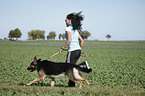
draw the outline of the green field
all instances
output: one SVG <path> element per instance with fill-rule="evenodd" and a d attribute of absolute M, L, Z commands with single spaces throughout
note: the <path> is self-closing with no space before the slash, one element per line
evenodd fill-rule
<path fill-rule="evenodd" d="M 93 70 L 92 73 L 88 74 L 84 73 L 80 73 L 82 77 L 85 77 L 92 85 L 90 88 L 84 81 L 82 87 L 80 90 L 78 83 L 76 88 L 68 88 L 67 86 L 68 82 L 68 78 L 65 76 L 56 78 L 55 85 L 54 87 L 50 87 L 50 79 L 45 77 L 45 80 L 32 85 L 33 86 L 25 86 L 26 83 L 28 83 L 38 77 L 37 72 L 32 72 L 27 71 L 27 68 L 32 61 L 35 55 L 43 60 L 46 59 L 50 56 L 59 51 L 60 47 L 64 44 L 65 41 L 0 41 L 0 95 L 3 96 L 7 95 L 10 96 L 12 95 L 17 96 L 21 96 L 25 95 L 32 96 L 58 96 L 62 95 L 69 96 L 100 96 L 104 95 L 109 96 L 136 96 L 136 95 L 141 96 L 145 96 L 145 41 L 85 41 L 82 51 L 86 54 L 90 54 L 90 57 L 82 57 L 78 60 L 77 64 L 84 61 L 88 61 L 89 65 Z M 65 62 L 67 52 L 65 51 L 57 55 L 50 59 L 51 61 L 60 62 Z"/>

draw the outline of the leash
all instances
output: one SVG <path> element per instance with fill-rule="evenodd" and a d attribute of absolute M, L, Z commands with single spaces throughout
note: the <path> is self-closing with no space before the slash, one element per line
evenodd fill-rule
<path fill-rule="evenodd" d="M 91 54 L 86 54 L 83 52 L 82 51 L 81 56 L 85 57 L 89 57 L 90 55 Z M 58 52 L 54 54 L 47 59 L 49 59 L 53 57 L 58 54 L 60 53 Z M 68 51 L 68 49 L 64 49 L 64 51 Z"/>
<path fill-rule="evenodd" d="M 60 53 L 61 52 L 58 52 L 48 58 L 49 59 Z M 64 51 L 68 51 L 68 49 L 63 49 Z"/>
<path fill-rule="evenodd" d="M 81 56 L 86 57 L 88 57 L 92 55 L 82 52 L 81 51 Z"/>
<path fill-rule="evenodd" d="M 58 54 L 60 53 L 58 52 L 48 58 L 49 59 L 53 57 Z"/>

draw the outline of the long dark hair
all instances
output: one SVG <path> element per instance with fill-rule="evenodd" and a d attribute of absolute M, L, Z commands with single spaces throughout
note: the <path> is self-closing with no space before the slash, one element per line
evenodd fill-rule
<path fill-rule="evenodd" d="M 81 25 L 82 27 L 81 21 L 83 21 L 84 17 L 83 19 L 83 15 L 81 15 L 82 11 L 78 13 L 72 13 L 67 15 L 67 19 L 71 20 L 72 26 L 73 26 L 73 30 L 77 29 L 75 30 L 81 30 Z"/>

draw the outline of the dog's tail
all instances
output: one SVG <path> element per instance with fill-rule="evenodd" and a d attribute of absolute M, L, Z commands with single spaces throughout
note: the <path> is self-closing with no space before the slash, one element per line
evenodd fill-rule
<path fill-rule="evenodd" d="M 80 71 L 87 73 L 89 73 L 93 70 L 88 66 L 88 64 L 86 60 L 85 62 L 83 62 L 75 66 L 75 68 L 76 68 Z"/>

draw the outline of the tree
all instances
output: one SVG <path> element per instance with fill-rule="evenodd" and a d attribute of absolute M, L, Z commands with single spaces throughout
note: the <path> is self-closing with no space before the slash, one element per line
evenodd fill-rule
<path fill-rule="evenodd" d="M 59 41 L 61 39 L 62 35 L 60 33 L 59 36 Z"/>
<path fill-rule="evenodd" d="M 39 39 L 45 39 L 44 32 L 45 34 L 45 31 L 37 30 L 36 29 L 37 35 L 37 39 L 41 40 Z"/>
<path fill-rule="evenodd" d="M 15 31 L 11 30 L 8 35 L 9 38 L 12 39 L 14 38 L 14 32 Z"/>
<path fill-rule="evenodd" d="M 51 31 L 47 37 L 48 41 L 50 39 L 54 39 L 55 40 L 56 35 L 55 31 Z"/>
<path fill-rule="evenodd" d="M 111 39 L 111 35 L 107 34 L 106 37 L 109 41 L 110 37 Z"/>
<path fill-rule="evenodd" d="M 16 38 L 20 38 L 22 35 L 21 31 L 17 28 L 14 30 L 14 37 Z"/>
<path fill-rule="evenodd" d="M 16 38 L 16 39 L 21 37 L 22 35 L 21 31 L 17 28 L 15 30 L 11 30 L 8 35 L 9 38 L 11 39 Z"/>
<path fill-rule="evenodd" d="M 62 38 L 64 41 L 65 37 L 65 33 L 62 34 Z"/>
<path fill-rule="evenodd" d="M 45 35 L 44 37 L 45 31 L 44 30 L 40 31 L 42 30 L 30 30 L 32 31 L 28 32 L 28 35 L 29 39 L 34 39 L 32 40 L 40 39 L 38 40 L 42 39 L 45 39 Z"/>
<path fill-rule="evenodd" d="M 83 39 L 88 39 L 88 37 L 92 34 L 86 30 L 84 31 L 83 32 L 83 33 L 79 31 L 80 35 Z"/>

